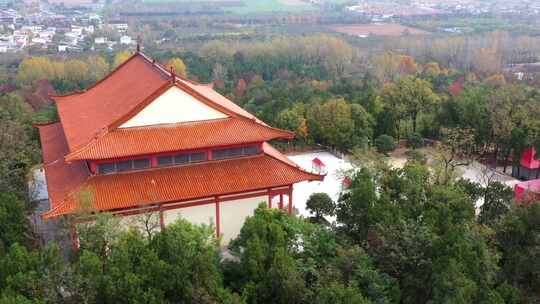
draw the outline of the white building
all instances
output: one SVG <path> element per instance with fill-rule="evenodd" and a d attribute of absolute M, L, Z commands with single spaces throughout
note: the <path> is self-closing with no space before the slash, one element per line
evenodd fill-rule
<path fill-rule="evenodd" d="M 105 37 L 97 37 L 94 39 L 94 43 L 97 44 L 105 44 L 106 42 L 106 41 Z"/>
<path fill-rule="evenodd" d="M 128 24 L 126 23 L 110 23 L 109 26 L 121 33 L 126 32 L 127 32 L 128 28 Z"/>
<path fill-rule="evenodd" d="M 120 44 L 122 44 L 127 45 L 132 44 L 132 38 L 129 36 L 128 36 L 125 35 L 120 37 Z"/>

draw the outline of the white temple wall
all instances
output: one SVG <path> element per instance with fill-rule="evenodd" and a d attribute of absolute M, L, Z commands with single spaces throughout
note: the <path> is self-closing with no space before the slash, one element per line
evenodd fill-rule
<path fill-rule="evenodd" d="M 253 215 L 255 209 L 262 203 L 268 205 L 268 194 L 262 194 L 257 197 L 220 201 L 219 205 L 220 219 L 220 231 L 222 238 L 221 245 L 228 245 L 230 241 L 238 236 L 243 225 L 247 217 Z M 194 224 L 203 224 L 216 226 L 216 203 L 211 203 L 207 204 L 168 210 L 163 210 L 163 220 L 165 227 L 182 218 Z M 145 232 L 144 219 L 147 218 L 147 214 L 123 216 L 120 224 L 127 229 L 129 227 L 135 227 Z M 160 231 L 159 211 L 154 211 L 152 214 L 151 222 L 158 225 L 154 231 Z M 273 207 L 277 209 L 277 201 Z"/>
<path fill-rule="evenodd" d="M 122 128 L 146 126 L 186 122 L 200 121 L 205 120 L 220 119 L 228 117 L 228 116 L 203 103 L 187 93 L 176 87 L 172 87 L 158 97 L 133 117 L 119 127 Z"/>
<path fill-rule="evenodd" d="M 259 197 L 222 202 L 220 204 L 220 211 L 222 242 L 225 245 L 238 236 L 246 218 L 253 215 L 255 209 L 262 203 L 268 204 L 268 195 L 259 196 Z"/>
<path fill-rule="evenodd" d="M 215 203 L 203 205 L 170 210 L 163 211 L 164 222 L 165 226 L 173 223 L 180 218 L 185 219 L 194 224 L 204 224 L 209 225 L 211 224 L 215 226 L 216 223 L 215 218 Z"/>

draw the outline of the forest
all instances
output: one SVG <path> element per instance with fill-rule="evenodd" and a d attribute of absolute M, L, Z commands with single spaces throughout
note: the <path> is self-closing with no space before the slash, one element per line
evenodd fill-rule
<path fill-rule="evenodd" d="M 540 294 L 540 203 L 515 204 L 512 190 L 495 181 L 485 187 L 456 177 L 452 171 L 460 158 L 512 165 L 526 148 L 533 147 L 540 151 L 540 92 L 535 74 L 520 80 L 504 66 L 538 54 L 539 41 L 494 33 L 473 39 L 455 38 L 450 45 L 434 39 L 438 46 L 422 52 L 427 40 L 400 41 L 403 52 L 366 50 L 334 35 L 317 35 L 275 38 L 255 43 L 211 41 L 195 49 L 161 50 L 150 47 L 145 51 L 183 75 L 200 82 L 213 82 L 216 89 L 271 125 L 297 132 L 293 143 L 276 143 L 280 146 L 310 147 L 320 145 L 348 154 L 356 168 L 346 173 L 352 182 L 336 202 L 323 193 L 313 195 L 307 203 L 314 216 L 306 219 L 261 206 L 246 222 L 238 238 L 232 242 L 225 258 L 211 227 L 194 225 L 182 220 L 164 230 L 120 230 L 116 218 L 107 214 L 98 214 L 94 225 L 80 225 L 80 249 L 66 258 L 61 244 L 40 245 L 28 219 L 34 205 L 28 200 L 27 177 L 29 170 L 41 162 L 37 132 L 31 124 L 57 119 L 54 107 L 43 95 L 43 90 L 60 94 L 86 89 L 129 57 L 129 50 L 112 56 L 97 54 L 70 58 L 28 57 L 5 68 L 0 104 L 0 303 L 538 303 Z M 383 159 L 401 138 L 422 146 L 425 139 L 441 142 L 440 163 L 434 165 L 419 153 L 411 153 L 404 169 L 390 168 Z M 485 202 L 477 215 L 474 202 L 483 197 Z M 333 225 L 324 219 L 330 215 L 337 219 Z"/>

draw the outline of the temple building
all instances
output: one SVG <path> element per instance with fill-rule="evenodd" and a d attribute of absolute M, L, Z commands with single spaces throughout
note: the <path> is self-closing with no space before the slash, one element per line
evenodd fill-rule
<path fill-rule="evenodd" d="M 515 165 L 512 168 L 512 176 L 522 180 L 526 180 L 539 179 L 540 177 L 540 160 L 537 159 L 536 151 L 535 148 L 531 147 L 526 149 L 522 154 L 519 164 L 519 166 Z"/>
<path fill-rule="evenodd" d="M 195 223 L 212 224 L 225 244 L 238 234 L 245 220 L 262 202 L 273 208 L 280 208 L 293 213 L 293 184 L 303 181 L 321 181 L 325 176 L 303 170 L 269 144 L 270 140 L 291 140 L 293 133 L 271 127 L 215 91 L 211 85 L 201 84 L 176 75 L 137 49 L 136 53 L 102 80 L 86 90 L 65 96 L 53 97 L 58 109 L 59 122 L 38 125 L 42 146 L 44 167 L 51 209 L 42 216 L 47 219 L 84 213 L 110 212 L 127 218 L 151 212 L 158 214 L 161 229 L 181 217 Z"/>

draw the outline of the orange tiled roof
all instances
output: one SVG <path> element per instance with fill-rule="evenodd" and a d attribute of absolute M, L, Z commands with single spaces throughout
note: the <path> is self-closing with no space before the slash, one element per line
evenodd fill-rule
<path fill-rule="evenodd" d="M 164 168 L 158 168 L 142 171 L 90 176 L 85 162 L 78 159 L 112 158 L 127 156 L 241 143 L 266 141 L 277 138 L 291 138 L 293 133 L 272 128 L 213 90 L 210 86 L 199 84 L 184 78 L 177 78 L 143 54 L 138 52 L 104 79 L 84 92 L 55 98 L 60 118 L 60 123 L 38 126 L 43 147 L 44 166 L 52 209 L 45 214 L 45 219 L 77 211 L 80 194 L 88 190 L 94 210 L 106 211 L 137 207 L 139 205 L 181 201 L 287 185 L 306 180 L 320 180 L 325 177 L 304 171 L 268 144 L 263 144 L 264 154 L 241 158 Z M 117 129 L 118 125 L 150 102 L 162 92 L 174 84 L 201 101 L 228 114 L 230 118 L 210 121 L 135 128 Z"/>
<path fill-rule="evenodd" d="M 102 159 L 119 158 L 134 155 L 140 155 L 210 147 L 246 143 L 261 142 L 281 138 L 291 139 L 294 134 L 290 132 L 269 127 L 244 118 L 226 118 L 224 119 L 146 127 L 123 128 L 112 131 L 91 141 L 89 145 L 67 156 L 66 160 Z"/>
<path fill-rule="evenodd" d="M 181 79 L 180 82 L 184 83 L 198 93 L 222 107 L 230 110 L 240 115 L 254 120 L 261 124 L 265 124 L 265 123 L 230 100 L 217 92 L 213 89 L 212 85 L 203 84 L 199 84 L 189 80 L 185 79 Z"/>
<path fill-rule="evenodd" d="M 74 151 L 86 144 L 97 134 L 107 128 L 110 124 L 124 116 L 127 112 L 141 103 L 162 87 L 170 82 L 168 76 L 143 57 L 136 54 L 121 65 L 105 78 L 84 92 L 61 97 L 53 97 L 57 104 L 58 112 L 66 137 L 70 151 Z"/>
<path fill-rule="evenodd" d="M 211 106 L 237 117 L 248 118 L 266 127 L 266 124 L 225 97 L 213 90 L 211 86 L 197 83 L 184 78 L 176 77 L 173 85 L 172 76 L 165 68 L 142 53 L 138 52 L 100 81 L 86 91 L 65 96 L 59 96 L 53 97 L 57 104 L 58 112 L 64 131 L 69 149 L 73 153 L 86 146 L 95 138 L 112 131 L 125 120 L 134 115 L 168 88 L 175 85 L 189 94 Z"/>
<path fill-rule="evenodd" d="M 64 156 L 68 150 L 67 144 L 65 138 L 62 127 L 60 123 L 51 124 L 38 126 L 41 140 L 42 146 L 45 174 L 49 196 L 51 204 L 51 208 L 55 208 L 57 203 L 62 201 L 68 192 L 82 183 L 88 178 L 89 174 L 88 169 L 83 161 L 77 161 L 69 163 L 65 163 Z"/>
<path fill-rule="evenodd" d="M 306 180 L 322 180 L 324 176 L 309 173 L 266 154 L 256 156 L 175 167 L 159 168 L 150 170 L 118 174 L 92 176 L 84 183 L 68 195 L 63 203 L 46 213 L 43 217 L 48 218 L 76 212 L 84 200 L 78 197 L 91 197 L 91 210 L 110 211 L 130 208 L 159 203 L 176 202 L 227 194 L 236 193 L 287 185 Z"/>

